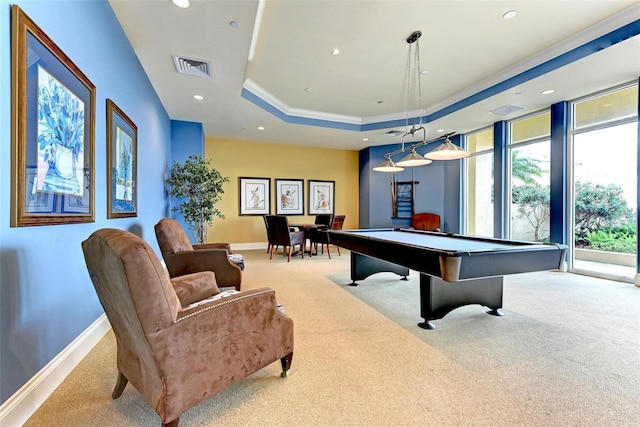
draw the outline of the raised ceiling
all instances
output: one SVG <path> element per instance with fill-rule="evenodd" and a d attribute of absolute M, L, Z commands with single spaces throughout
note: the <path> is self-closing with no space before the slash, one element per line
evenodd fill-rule
<path fill-rule="evenodd" d="M 420 66 L 428 72 L 422 75 L 422 104 L 416 114 L 425 116 L 428 138 L 438 137 L 438 130 L 465 133 L 486 127 L 497 121 L 534 112 L 561 100 L 568 100 L 638 79 L 640 71 L 640 1 L 454 1 L 370 0 L 366 1 L 290 0 L 192 0 L 189 9 L 178 8 L 169 0 L 109 0 L 114 11 L 171 119 L 202 122 L 206 136 L 358 150 L 369 146 L 400 142 L 400 138 L 383 135 L 391 129 L 403 130 L 407 115 L 407 36 L 420 29 Z M 209 62 L 211 77 L 177 73 L 173 57 Z M 501 117 L 489 111 L 512 103 L 526 108 Z M 507 20 L 502 16 L 513 9 L 517 16 Z M 547 89 L 556 90 L 551 95 L 540 94 Z M 414 92 L 410 100 L 411 106 L 418 100 Z M 331 54 L 336 47 L 340 55 Z"/>

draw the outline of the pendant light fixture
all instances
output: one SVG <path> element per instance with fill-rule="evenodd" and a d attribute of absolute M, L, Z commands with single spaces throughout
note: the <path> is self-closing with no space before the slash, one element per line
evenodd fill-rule
<path fill-rule="evenodd" d="M 396 172 L 404 170 L 403 167 L 410 167 L 426 165 L 432 163 L 432 160 L 450 160 L 463 158 L 469 156 L 469 152 L 453 144 L 449 139 L 455 132 L 445 135 L 443 144 L 434 150 L 423 156 L 417 153 L 416 148 L 420 147 L 439 140 L 443 137 L 428 141 L 426 139 L 426 130 L 422 123 L 423 116 L 420 112 L 419 123 L 409 126 L 410 99 L 413 93 L 417 94 L 417 107 L 420 108 L 422 103 L 421 78 L 422 71 L 420 67 L 419 40 L 422 35 L 421 31 L 414 31 L 406 40 L 409 46 L 407 57 L 407 81 L 406 114 L 405 125 L 407 130 L 402 136 L 402 148 L 393 152 L 385 154 L 385 161 L 376 166 L 372 170 L 386 172 Z M 414 135 L 419 131 L 423 131 L 423 141 L 405 147 L 405 138 Z M 394 155 L 406 152 L 410 152 L 395 164 L 391 158 Z M 412 79 L 412 69 L 415 69 L 416 77 Z M 415 54 L 412 58 L 412 48 L 415 43 Z M 414 80 L 416 87 L 411 87 Z"/>

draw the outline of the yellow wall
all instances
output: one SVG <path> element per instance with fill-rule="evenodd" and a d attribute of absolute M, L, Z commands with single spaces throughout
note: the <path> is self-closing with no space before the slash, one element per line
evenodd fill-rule
<path fill-rule="evenodd" d="M 341 150 L 214 138 L 207 138 L 205 142 L 205 157 L 210 160 L 210 165 L 218 170 L 222 175 L 230 178 L 230 182 L 225 184 L 221 202 L 217 206 L 225 214 L 225 219 L 215 218 L 213 225 L 209 230 L 208 240 L 235 243 L 266 243 L 267 239 L 263 216 L 239 216 L 238 177 L 271 177 L 271 213 L 275 214 L 274 191 L 276 178 L 293 179 L 304 179 L 305 201 L 305 214 L 308 210 L 308 180 L 328 180 L 335 181 L 335 213 L 346 215 L 344 229 L 357 228 L 358 224 L 359 208 L 358 152 L 351 150 Z M 290 216 L 290 222 L 313 222 L 316 215 Z"/>

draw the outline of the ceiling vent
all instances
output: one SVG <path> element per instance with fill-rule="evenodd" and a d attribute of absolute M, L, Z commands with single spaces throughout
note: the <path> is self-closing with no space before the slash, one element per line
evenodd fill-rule
<path fill-rule="evenodd" d="M 202 60 L 175 56 L 174 54 L 173 59 L 176 70 L 178 73 L 202 77 L 211 77 L 211 62 Z"/>
<path fill-rule="evenodd" d="M 517 111 L 524 109 L 526 107 L 522 106 L 513 104 L 508 104 L 503 106 L 496 109 L 490 111 L 491 114 L 504 116 Z"/>
<path fill-rule="evenodd" d="M 405 134 L 405 131 L 397 130 L 391 130 L 383 134 L 386 136 L 395 137 L 397 137 Z"/>

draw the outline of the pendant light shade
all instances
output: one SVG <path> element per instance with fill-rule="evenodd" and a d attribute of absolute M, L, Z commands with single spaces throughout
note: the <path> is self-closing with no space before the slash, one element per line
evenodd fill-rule
<path fill-rule="evenodd" d="M 465 158 L 469 156 L 471 153 L 459 147 L 452 143 L 448 137 L 447 137 L 441 146 L 438 147 L 430 152 L 426 153 L 425 156 L 427 159 L 438 160 L 453 160 Z"/>
<path fill-rule="evenodd" d="M 387 156 L 385 161 L 379 164 L 373 168 L 374 171 L 385 172 L 399 172 L 404 170 L 405 169 L 399 166 L 396 166 L 389 156 Z"/>
<path fill-rule="evenodd" d="M 397 166 L 408 167 L 419 166 L 426 165 L 432 163 L 432 161 L 420 155 L 416 151 L 414 147 L 409 154 L 396 163 Z"/>

